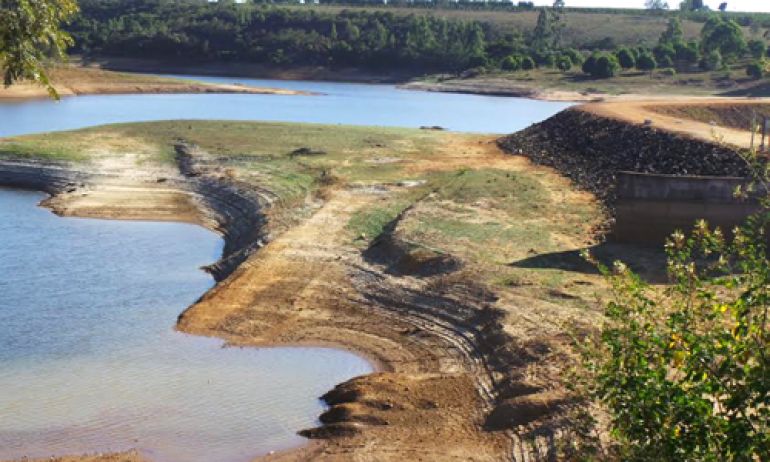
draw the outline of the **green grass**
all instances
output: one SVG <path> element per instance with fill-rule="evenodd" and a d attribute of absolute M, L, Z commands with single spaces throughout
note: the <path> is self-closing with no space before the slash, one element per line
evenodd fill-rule
<path fill-rule="evenodd" d="M 71 131 L 24 136 L 0 141 L 0 157 L 29 158 L 73 162 L 87 162 L 111 157 L 132 156 L 141 164 L 173 164 L 175 160 L 174 144 L 181 140 L 198 145 L 221 165 L 242 179 L 260 184 L 287 200 L 302 197 L 321 186 L 320 177 L 326 171 L 342 182 L 377 183 L 410 179 L 403 167 L 416 158 L 430 158 L 444 142 L 442 132 L 411 129 L 308 124 L 226 121 L 182 121 L 171 121 L 106 125 Z M 309 148 L 315 155 L 292 155 L 299 148 Z"/>
<path fill-rule="evenodd" d="M 369 243 L 383 232 L 384 228 L 409 207 L 414 207 L 396 224 L 395 233 L 399 239 L 416 247 L 459 256 L 467 261 L 488 265 L 504 265 L 527 256 L 528 251 L 535 249 L 539 252 L 556 251 L 558 246 L 556 235 L 575 236 L 585 232 L 585 224 L 597 221 L 598 211 L 591 204 L 575 205 L 566 204 L 547 189 L 537 174 L 491 169 L 462 170 L 432 174 L 426 185 L 414 191 L 384 198 L 381 204 L 356 213 L 347 225 L 353 239 L 362 245 Z"/>
<path fill-rule="evenodd" d="M 621 45 L 655 44 L 666 27 L 669 16 L 648 14 L 641 10 L 635 11 L 629 10 L 621 13 L 591 12 L 580 12 L 572 10 L 565 14 L 565 27 L 562 33 L 564 45 L 578 47 L 609 37 Z M 475 20 L 484 22 L 500 35 L 513 32 L 530 33 L 536 26 L 538 11 L 528 11 L 462 10 L 435 8 L 409 8 L 394 6 L 307 5 L 294 8 L 312 8 L 320 11 L 337 13 L 343 10 L 354 11 L 361 10 L 390 12 L 399 15 L 427 15 L 458 20 Z M 703 23 L 685 19 L 682 24 L 686 39 L 696 38 L 701 30 Z"/>
<path fill-rule="evenodd" d="M 726 105 L 728 104 L 707 105 L 681 105 L 651 106 L 653 111 L 663 114 L 708 123 L 714 122 L 716 125 L 744 130 L 749 130 L 753 121 L 760 126 L 762 117 L 770 117 L 770 104 L 757 104 Z M 756 120 L 753 120 L 753 114 L 756 114 Z"/>
<path fill-rule="evenodd" d="M 357 211 L 351 217 L 347 225 L 347 229 L 351 232 L 355 240 L 362 245 L 368 244 L 374 239 L 382 234 L 386 226 L 394 220 L 405 210 L 414 203 L 406 197 L 399 197 L 392 200 L 387 200 L 383 205 Z"/>

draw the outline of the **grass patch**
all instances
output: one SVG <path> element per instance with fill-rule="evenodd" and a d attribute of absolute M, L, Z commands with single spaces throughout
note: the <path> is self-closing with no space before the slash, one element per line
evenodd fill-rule
<path fill-rule="evenodd" d="M 651 105 L 649 109 L 661 114 L 707 123 L 714 123 L 720 126 L 733 128 L 743 130 L 750 130 L 753 116 L 755 113 L 757 117 L 755 122 L 760 126 L 762 117 L 770 117 L 770 104 L 738 104 L 734 105 L 724 104 L 712 104 L 708 105 L 696 104 L 689 105 Z"/>
<path fill-rule="evenodd" d="M 492 207 L 514 212 L 520 216 L 530 216 L 538 212 L 539 205 L 548 200 L 548 193 L 537 180 L 534 176 L 507 171 L 492 169 L 479 169 L 477 170 L 462 170 L 450 175 L 446 175 L 446 180 L 436 188 L 437 196 L 441 199 L 447 200 L 460 204 L 472 204 L 480 201 L 493 202 Z"/>

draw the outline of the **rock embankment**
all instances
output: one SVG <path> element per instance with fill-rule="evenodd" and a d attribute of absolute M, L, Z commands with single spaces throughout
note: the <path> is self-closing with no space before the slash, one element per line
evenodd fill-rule
<path fill-rule="evenodd" d="M 749 173 L 745 163 L 734 149 L 712 142 L 703 141 L 641 124 L 634 124 L 586 112 L 578 107 L 564 111 L 544 121 L 497 141 L 500 147 L 510 153 L 525 155 L 537 163 L 551 167 L 568 177 L 580 187 L 593 193 L 611 207 L 616 200 L 617 173 L 623 171 L 657 174 L 719 176 L 745 176 Z"/>

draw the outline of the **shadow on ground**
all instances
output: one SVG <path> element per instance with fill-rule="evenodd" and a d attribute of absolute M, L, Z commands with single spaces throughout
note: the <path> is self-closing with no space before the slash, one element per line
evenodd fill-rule
<path fill-rule="evenodd" d="M 611 242 L 607 242 L 585 249 L 578 249 L 567 251 L 540 254 L 510 263 L 510 267 L 533 269 L 555 269 L 586 274 L 599 274 L 598 270 L 594 265 L 583 258 L 581 254 L 586 250 L 604 265 L 610 266 L 616 261 L 621 261 L 648 282 L 653 283 L 662 283 L 667 281 L 666 270 L 666 258 L 662 247 L 649 247 Z"/>

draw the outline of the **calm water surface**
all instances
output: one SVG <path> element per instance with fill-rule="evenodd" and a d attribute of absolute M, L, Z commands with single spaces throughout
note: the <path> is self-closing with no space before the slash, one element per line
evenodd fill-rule
<path fill-rule="evenodd" d="M 217 259 L 223 247 L 220 237 L 202 228 L 188 224 L 110 221 L 58 217 L 35 205 L 45 196 L 39 193 L 0 189 L 0 432 L 0 459 L 139 448 L 155 461 L 247 462 L 257 453 L 286 448 L 303 442 L 295 431 L 312 426 L 323 407 L 316 397 L 348 378 L 372 371 L 368 363 L 354 355 L 336 350 L 316 348 L 282 348 L 250 349 L 222 348 L 221 341 L 185 335 L 172 331 L 177 315 L 213 284 L 211 278 L 198 268 Z"/>
<path fill-rule="evenodd" d="M 217 259 L 223 247 L 219 237 L 199 227 L 184 224 L 107 221 L 57 217 L 35 206 L 42 194 L 0 189 L 0 459 L 138 448 L 158 462 L 241 462 L 259 453 L 286 448 L 303 442 L 295 431 L 314 425 L 322 406 L 316 398 L 337 383 L 372 370 L 369 364 L 355 355 L 336 350 L 315 348 L 225 349 L 218 340 L 187 336 L 173 331 L 177 315 L 212 285 L 212 279 L 198 268 Z M 199 80 L 279 87 L 318 92 L 323 96 L 226 95 L 127 95 L 91 96 L 0 104 L 0 136 L 78 128 L 105 123 L 173 119 L 241 119 L 415 127 L 434 124 L 458 131 L 509 133 L 546 118 L 568 105 L 509 98 L 405 91 L 394 86 L 195 77 Z"/>
<path fill-rule="evenodd" d="M 96 95 L 64 98 L 58 102 L 43 100 L 0 104 L 0 136 L 79 128 L 107 123 L 175 119 L 207 119 L 258 120 L 411 127 L 438 125 L 452 130 L 485 133 L 510 133 L 547 118 L 567 107 L 568 103 L 536 101 L 525 99 L 401 90 L 389 85 L 376 85 L 298 81 L 283 81 L 193 76 L 197 80 L 232 83 L 237 82 L 249 85 L 287 88 L 322 93 L 322 96 L 296 96 L 221 94 L 175 95 Z"/>

